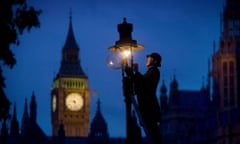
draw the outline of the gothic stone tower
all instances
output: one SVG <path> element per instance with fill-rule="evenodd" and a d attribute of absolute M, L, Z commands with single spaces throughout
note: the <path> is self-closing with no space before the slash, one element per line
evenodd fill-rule
<path fill-rule="evenodd" d="M 240 118 L 239 120 L 240 114 L 240 0 L 226 0 L 224 11 L 222 17 L 222 29 L 219 44 L 219 50 L 215 51 L 213 57 L 213 69 L 212 73 L 213 77 L 213 100 L 217 113 L 217 133 L 216 138 L 218 136 L 217 143 L 224 143 L 228 144 L 233 143 L 240 143 Z"/>
<path fill-rule="evenodd" d="M 76 42 L 73 32 L 72 23 L 72 19 L 70 15 L 69 28 L 67 38 L 64 46 L 62 50 L 62 58 L 61 65 L 59 71 L 54 80 L 51 91 L 51 105 L 52 109 L 51 112 L 52 132 L 53 136 L 57 136 L 60 124 L 63 124 L 65 129 L 65 136 L 76 137 L 86 137 L 88 136 L 90 108 L 90 92 L 88 82 L 88 78 L 83 71 L 80 64 L 79 52 L 79 48 Z"/>

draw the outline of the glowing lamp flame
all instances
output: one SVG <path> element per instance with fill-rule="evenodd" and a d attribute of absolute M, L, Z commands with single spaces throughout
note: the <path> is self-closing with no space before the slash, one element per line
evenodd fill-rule
<path fill-rule="evenodd" d="M 129 50 L 126 50 L 122 52 L 123 58 L 129 58 L 129 57 L 131 53 Z"/>

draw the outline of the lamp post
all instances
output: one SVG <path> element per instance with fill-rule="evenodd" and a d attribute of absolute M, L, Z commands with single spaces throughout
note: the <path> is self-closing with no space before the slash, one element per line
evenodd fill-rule
<path fill-rule="evenodd" d="M 127 75 L 126 77 L 124 73 L 126 67 L 130 67 L 131 73 L 133 69 L 133 52 L 136 51 L 142 50 L 144 49 L 143 45 L 137 44 L 137 41 L 132 39 L 131 33 L 133 30 L 133 25 L 129 23 L 126 22 L 126 17 L 125 19 L 124 17 L 123 22 L 124 23 L 118 24 L 119 40 L 114 43 L 116 44 L 108 48 L 109 51 L 115 53 L 120 53 L 120 61 L 122 72 L 123 92 L 125 99 L 124 99 L 126 106 L 126 143 L 129 144 L 131 143 L 131 117 L 132 109 L 131 100 L 130 96 L 134 95 L 133 84 L 131 78 L 130 79 Z M 108 64 L 111 67 L 114 63 L 111 62 L 113 61 L 109 61 Z"/>

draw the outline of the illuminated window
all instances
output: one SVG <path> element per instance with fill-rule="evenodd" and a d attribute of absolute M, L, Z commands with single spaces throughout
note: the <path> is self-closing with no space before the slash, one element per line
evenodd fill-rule
<path fill-rule="evenodd" d="M 229 70 L 230 75 L 229 73 L 230 77 L 229 75 L 229 83 L 230 97 L 230 103 L 233 107 L 234 103 L 234 96 L 235 98 L 234 91 L 235 91 L 234 86 L 234 63 L 231 61 L 229 65 L 230 65 Z"/>
<path fill-rule="evenodd" d="M 224 62 L 223 65 L 223 75 L 227 75 L 227 62 Z"/>
<path fill-rule="evenodd" d="M 227 62 L 224 62 L 223 65 L 223 95 L 224 99 L 223 97 L 224 101 L 223 100 L 224 103 L 224 107 L 227 107 L 228 105 L 228 82 L 227 67 Z"/>

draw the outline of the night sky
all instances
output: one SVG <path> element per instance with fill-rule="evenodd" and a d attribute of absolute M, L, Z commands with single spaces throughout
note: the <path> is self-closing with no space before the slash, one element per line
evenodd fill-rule
<path fill-rule="evenodd" d="M 117 0 L 42 0 L 29 0 L 29 4 L 35 5 L 33 6 L 44 11 L 40 16 L 41 27 L 32 29 L 30 33 L 25 32 L 20 38 L 20 46 L 11 48 L 14 52 L 17 60 L 16 66 L 12 69 L 5 67 L 3 72 L 7 86 L 5 91 L 10 100 L 17 103 L 17 113 L 19 122 L 21 122 L 24 105 L 24 99 L 27 98 L 29 103 L 33 90 L 35 94 L 37 102 L 37 121 L 45 133 L 50 136 L 51 135 L 50 106 L 50 94 L 52 82 L 60 67 L 61 57 L 61 51 L 64 45 L 68 31 L 70 11 L 71 11 L 74 34 L 80 49 L 80 57 L 81 65 L 88 77 L 91 91 L 91 121 L 96 112 L 96 102 L 99 97 L 101 101 L 101 107 L 102 113 L 108 125 L 108 129 L 111 137 L 125 137 L 125 110 L 124 97 L 122 96 L 121 71 L 111 69 L 106 65 L 106 60 L 110 53 L 107 48 L 111 46 L 119 39 L 119 35 L 117 31 L 117 24 L 122 23 L 125 16 L 128 22 L 133 24 L 133 30 L 132 37 L 140 44 L 144 45 L 145 50 L 135 53 L 134 58 L 139 65 L 141 73 L 146 70 L 145 63 L 146 54 L 153 52 L 158 52 L 162 55 L 161 80 L 158 86 L 161 86 L 163 79 L 169 91 L 169 86 L 174 74 L 175 74 L 179 84 L 179 89 L 184 90 L 199 90 L 206 81 L 208 69 L 208 59 L 211 59 L 213 51 L 212 45 L 214 40 L 218 43 L 221 30 L 220 25 L 220 17 L 224 4 L 224 0 Z M 97 96 L 93 96 L 93 90 L 97 90 Z M 158 97 L 160 89 L 158 88 Z"/>

